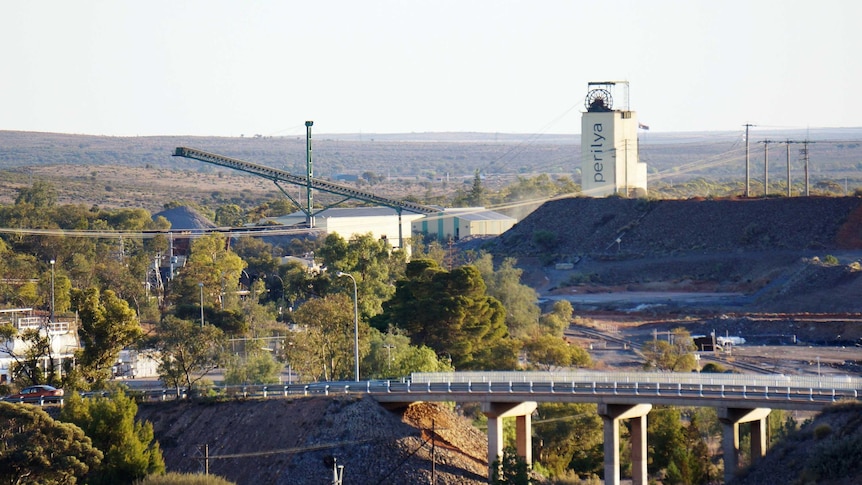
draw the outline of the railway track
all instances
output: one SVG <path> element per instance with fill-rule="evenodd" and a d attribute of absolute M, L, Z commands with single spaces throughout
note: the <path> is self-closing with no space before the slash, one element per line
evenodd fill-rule
<path fill-rule="evenodd" d="M 580 336 L 603 341 L 619 345 L 622 350 L 629 350 L 637 356 L 642 357 L 643 344 L 627 338 L 581 326 L 571 325 L 564 335 L 570 337 Z M 700 353 L 700 360 L 716 363 L 726 367 L 730 367 L 751 373 L 762 374 L 776 374 L 774 370 L 764 368 L 760 365 L 737 360 L 731 362 L 711 355 L 707 353 Z"/>

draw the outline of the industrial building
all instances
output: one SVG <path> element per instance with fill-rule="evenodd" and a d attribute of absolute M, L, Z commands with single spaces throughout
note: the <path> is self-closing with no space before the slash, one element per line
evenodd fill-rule
<path fill-rule="evenodd" d="M 462 238 L 473 236 L 496 236 L 502 234 L 517 223 L 516 219 L 482 207 L 475 207 L 471 208 L 454 208 L 444 209 L 435 214 L 430 214 L 413 222 L 411 232 L 425 236 L 433 236 L 439 241 L 458 240 Z"/>
<path fill-rule="evenodd" d="M 423 215 L 409 212 L 404 212 L 400 217 L 395 209 L 388 207 L 361 207 L 357 208 L 328 208 L 314 214 L 315 228 L 330 234 L 337 234 L 347 240 L 369 233 L 376 239 L 385 239 L 394 248 L 400 248 L 399 235 L 410 235 L 411 223 L 423 217 Z M 307 212 L 299 211 L 287 215 L 275 218 L 267 218 L 266 222 L 289 226 L 301 226 L 307 222 Z M 399 232 L 399 220 L 401 225 Z"/>
<path fill-rule="evenodd" d="M 585 100 L 586 111 L 582 116 L 581 140 L 582 162 L 582 191 L 585 195 L 596 197 L 615 195 L 626 197 L 641 197 L 647 194 L 647 165 L 639 161 L 638 150 L 638 129 L 647 127 L 638 124 L 636 113 L 629 109 L 628 82 L 622 81 L 588 82 L 588 93 Z"/>

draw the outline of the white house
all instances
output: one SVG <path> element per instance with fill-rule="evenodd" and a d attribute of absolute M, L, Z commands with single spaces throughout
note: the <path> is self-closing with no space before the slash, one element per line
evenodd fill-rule
<path fill-rule="evenodd" d="M 60 371 L 65 360 L 73 359 L 75 350 L 81 347 L 77 332 L 77 323 L 73 321 L 62 321 L 50 322 L 48 317 L 36 315 L 31 308 L 19 308 L 17 309 L 0 309 L 0 325 L 11 325 L 17 329 L 19 335 L 28 330 L 38 330 L 40 335 L 49 337 L 51 348 L 51 352 L 56 370 Z M 11 382 L 12 378 L 12 367 L 16 360 L 16 356 L 20 359 L 30 345 L 19 337 L 7 340 L 0 338 L 0 383 Z M 43 369 L 47 369 L 49 365 L 47 356 L 39 364 Z"/>

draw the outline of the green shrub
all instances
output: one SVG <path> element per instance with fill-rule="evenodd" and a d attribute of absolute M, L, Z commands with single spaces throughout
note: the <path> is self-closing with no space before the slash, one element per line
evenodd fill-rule
<path fill-rule="evenodd" d="M 815 439 L 820 440 L 825 438 L 829 436 L 832 432 L 832 428 L 827 424 L 823 424 L 818 426 L 814 429 L 814 435 Z"/>
<path fill-rule="evenodd" d="M 532 242 L 540 249 L 548 251 L 552 249 L 556 246 L 558 242 L 556 233 L 552 231 L 546 230 L 537 230 L 532 237 Z"/>
<path fill-rule="evenodd" d="M 189 474 L 173 473 L 174 472 L 163 475 L 151 475 L 138 482 L 137 485 L 235 485 L 235 483 L 214 475 Z"/>

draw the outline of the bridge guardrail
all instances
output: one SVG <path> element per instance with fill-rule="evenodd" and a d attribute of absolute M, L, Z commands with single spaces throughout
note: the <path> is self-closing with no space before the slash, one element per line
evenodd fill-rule
<path fill-rule="evenodd" d="M 413 373 L 410 380 L 414 383 L 437 382 L 547 382 L 576 381 L 664 383 L 671 383 L 749 386 L 765 386 L 776 387 L 787 386 L 813 388 L 834 388 L 862 390 L 862 378 L 850 376 L 789 376 L 781 374 L 763 375 L 654 372 L 605 372 L 583 371 L 541 372 L 511 372 L 502 371 L 494 372 Z"/>
<path fill-rule="evenodd" d="M 196 397 L 252 398 L 261 399 L 296 396 L 360 394 L 378 395 L 392 400 L 396 395 L 406 399 L 424 400 L 431 395 L 438 400 L 465 400 L 473 393 L 477 399 L 492 399 L 492 395 L 505 395 L 507 400 L 539 400 L 550 401 L 549 396 L 583 397 L 587 400 L 625 398 L 661 401 L 676 398 L 696 400 L 737 400 L 757 402 L 828 403 L 843 400 L 859 400 L 862 379 L 849 376 L 815 378 L 812 385 L 811 379 L 782 376 L 747 376 L 714 374 L 698 375 L 663 373 L 617 373 L 573 372 L 551 373 L 513 372 L 509 373 L 446 373 L 436 374 L 414 373 L 409 380 L 389 380 L 354 382 L 328 382 L 252 385 L 212 386 L 193 390 L 170 388 L 128 389 L 127 394 L 140 401 L 163 401 Z M 44 400 L 13 400 L 45 405 Z"/>

